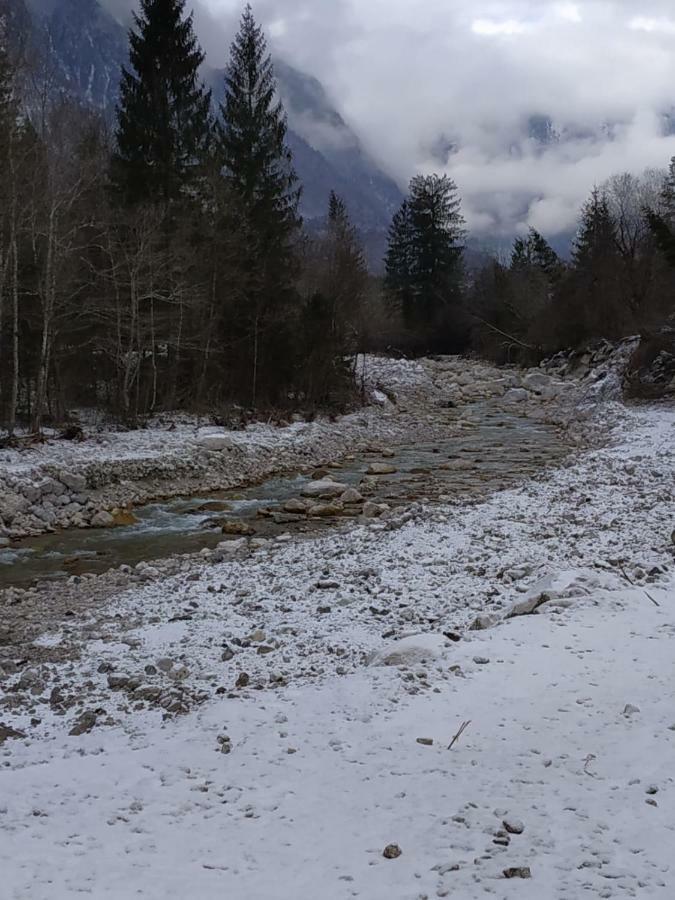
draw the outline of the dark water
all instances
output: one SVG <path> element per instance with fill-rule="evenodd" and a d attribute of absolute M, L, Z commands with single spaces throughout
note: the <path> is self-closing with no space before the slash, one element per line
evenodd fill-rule
<path fill-rule="evenodd" d="M 280 513 L 285 502 L 299 496 L 308 479 L 306 475 L 272 478 L 257 486 L 154 503 L 135 510 L 137 524 L 111 529 L 73 529 L 24 540 L 6 550 L 0 550 L 0 586 L 19 585 L 88 572 L 100 572 L 126 563 L 130 565 L 213 547 L 228 538 L 222 534 L 222 525 L 229 520 L 246 521 L 262 538 L 284 533 L 316 533 L 344 522 L 343 518 L 326 520 L 304 519 L 277 522 L 259 514 L 264 510 Z M 395 448 L 395 458 L 383 460 L 381 454 L 364 454 L 351 461 L 345 461 L 341 469 L 331 470 L 331 476 L 349 486 L 360 487 L 366 498 L 401 506 L 415 499 L 436 502 L 499 490 L 561 459 L 567 451 L 555 429 L 526 419 L 482 411 L 477 424 L 446 440 Z M 367 476 L 368 465 L 374 461 L 390 463 L 398 469 L 397 474 L 374 479 Z"/>

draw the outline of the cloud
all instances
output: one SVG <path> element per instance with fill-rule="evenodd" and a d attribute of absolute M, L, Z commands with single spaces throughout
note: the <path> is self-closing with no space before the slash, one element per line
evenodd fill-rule
<path fill-rule="evenodd" d="M 675 138 L 664 133 L 664 115 L 675 108 L 675 61 L 672 0 L 580 0 L 364 0 L 254 0 L 254 12 L 266 29 L 275 55 L 320 79 L 339 112 L 361 138 L 369 153 L 404 186 L 417 171 L 445 170 L 458 182 L 470 226 L 481 235 L 510 235 L 532 223 L 551 235 L 569 230 L 590 189 L 613 173 L 666 165 L 675 150 Z M 214 54 L 224 55 L 243 5 L 242 0 L 201 0 L 213 19 L 203 11 L 195 19 L 210 60 Z M 551 141 L 543 146 L 532 139 L 528 125 L 534 116 L 539 123 L 550 121 Z"/>

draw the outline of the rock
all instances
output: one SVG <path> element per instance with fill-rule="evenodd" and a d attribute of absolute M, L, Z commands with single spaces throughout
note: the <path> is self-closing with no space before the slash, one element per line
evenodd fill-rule
<path fill-rule="evenodd" d="M 365 501 L 363 508 L 362 513 L 365 518 L 380 518 L 384 513 L 389 511 L 390 507 L 386 504 L 379 504 L 372 501 Z"/>
<path fill-rule="evenodd" d="M 9 548 L 11 546 L 11 542 L 9 538 L 4 537 L 0 537 L 0 550 L 3 549 Z"/>
<path fill-rule="evenodd" d="M 493 627 L 499 621 L 499 617 L 495 615 L 482 614 L 477 617 L 469 627 L 469 631 L 478 631 L 487 630 Z"/>
<path fill-rule="evenodd" d="M 108 528 L 114 526 L 114 519 L 112 515 L 105 511 L 100 511 L 93 516 L 91 520 L 91 526 L 95 528 Z"/>
<path fill-rule="evenodd" d="M 640 713 L 640 708 L 631 704 L 627 704 L 623 711 L 623 715 L 629 718 L 634 715 Z"/>
<path fill-rule="evenodd" d="M 240 535 L 250 536 L 256 533 L 254 528 L 248 524 L 240 520 L 232 520 L 234 521 L 226 522 L 222 527 L 222 533 L 233 536 Z"/>
<path fill-rule="evenodd" d="M 283 508 L 286 513 L 297 514 L 301 515 L 307 512 L 307 505 L 302 500 L 296 499 L 291 499 L 285 503 Z"/>
<path fill-rule="evenodd" d="M 517 878 L 526 879 L 531 879 L 531 871 L 529 867 L 511 867 L 503 870 L 503 874 L 506 879 L 513 879 Z"/>
<path fill-rule="evenodd" d="M 402 851 L 398 844 L 390 844 L 385 847 L 383 853 L 383 857 L 390 860 L 397 859 L 402 855 Z"/>
<path fill-rule="evenodd" d="M 156 664 L 157 668 L 160 672 L 167 673 L 172 669 L 174 665 L 174 661 L 169 658 L 159 658 Z"/>
<path fill-rule="evenodd" d="M 341 505 L 333 503 L 334 504 L 319 504 L 311 506 L 309 510 L 309 517 L 328 518 L 340 516 L 345 511 Z"/>
<path fill-rule="evenodd" d="M 246 549 L 246 541 L 244 538 L 219 543 L 213 552 L 213 559 L 216 561 L 220 561 L 231 558 L 241 551 Z"/>
<path fill-rule="evenodd" d="M 367 474 L 377 476 L 384 476 L 396 474 L 398 470 L 396 467 L 390 464 L 374 462 L 370 464 L 367 471 Z"/>
<path fill-rule="evenodd" d="M 527 390 L 516 388 L 508 390 L 504 397 L 504 402 L 509 403 L 520 403 L 527 402 L 530 398 L 530 394 Z"/>
<path fill-rule="evenodd" d="M 442 635 L 430 634 L 417 634 L 390 643 L 381 650 L 372 655 L 369 662 L 369 666 L 386 666 L 413 665 L 423 661 L 433 659 L 441 655 L 446 645 L 445 639 Z"/>
<path fill-rule="evenodd" d="M 333 499 L 342 495 L 348 487 L 342 483 L 324 479 L 310 482 L 304 486 L 301 492 L 302 496 L 315 499 Z"/>
<path fill-rule="evenodd" d="M 79 736 L 83 734 L 91 732 L 97 722 L 97 713 L 94 711 L 84 711 L 78 718 L 69 732 L 69 736 Z"/>
<path fill-rule="evenodd" d="M 221 657 L 221 661 L 227 662 L 233 659 L 235 655 L 234 651 L 228 646 L 225 646 L 222 652 Z"/>
<path fill-rule="evenodd" d="M 509 834 L 518 835 L 522 834 L 525 829 L 524 823 L 518 819 L 508 818 L 503 819 L 503 825 L 505 829 Z"/>
<path fill-rule="evenodd" d="M 0 747 L 7 739 L 21 739 L 26 737 L 25 733 L 17 730 L 0 722 Z"/>
<path fill-rule="evenodd" d="M 425 738 L 421 737 L 416 739 L 416 742 L 421 745 L 426 746 L 433 746 L 434 741 L 430 738 Z"/>
<path fill-rule="evenodd" d="M 544 592 L 528 597 L 524 600 L 514 604 L 507 613 L 505 617 L 507 619 L 535 614 L 540 607 L 547 603 L 551 602 L 551 596 Z"/>
<path fill-rule="evenodd" d="M 267 639 L 265 634 L 262 630 L 258 629 L 252 633 L 249 637 L 249 641 L 253 643 L 262 643 Z"/>
<path fill-rule="evenodd" d="M 108 687 L 114 691 L 125 689 L 129 684 L 129 676 L 110 674 L 107 679 Z"/>
<path fill-rule="evenodd" d="M 4 488 L 0 493 L 0 519 L 10 525 L 16 517 L 27 510 L 29 506 L 29 501 L 22 495 L 16 493 L 8 489 Z"/>
<path fill-rule="evenodd" d="M 211 430 L 201 430 L 197 437 L 197 443 L 203 449 L 209 452 L 220 452 L 234 449 L 236 445 L 232 438 L 223 431 Z"/>
<path fill-rule="evenodd" d="M 540 393 L 545 390 L 550 388 L 553 383 L 552 377 L 541 372 L 531 372 L 523 377 L 523 387 L 530 391 Z"/>
<path fill-rule="evenodd" d="M 348 488 L 340 497 L 340 501 L 345 504 L 356 504 L 361 503 L 364 499 L 362 494 L 357 490 L 353 488 Z"/>
<path fill-rule="evenodd" d="M 382 450 L 382 455 L 384 458 L 388 458 L 390 459 L 395 457 L 396 453 L 393 449 L 389 448 L 386 448 Z"/>
<path fill-rule="evenodd" d="M 78 494 L 84 494 L 87 490 L 87 482 L 86 477 L 80 474 L 69 472 L 61 472 L 58 479 L 72 492 Z"/>
<path fill-rule="evenodd" d="M 120 509 L 112 511 L 113 525 L 116 527 L 123 527 L 130 526 L 137 523 L 139 521 L 136 517 L 129 509 L 118 510 Z"/>
<path fill-rule="evenodd" d="M 656 795 L 659 791 L 659 787 L 656 785 L 652 784 L 647 787 L 646 792 L 649 795 Z"/>
<path fill-rule="evenodd" d="M 474 656 L 473 660 L 475 664 L 480 665 L 487 665 L 490 663 L 490 659 L 485 657 L 479 656 Z"/>
<path fill-rule="evenodd" d="M 247 673 L 243 672 L 239 674 L 239 675 L 235 683 L 235 688 L 243 688 L 248 686 L 250 682 L 250 677 Z"/>

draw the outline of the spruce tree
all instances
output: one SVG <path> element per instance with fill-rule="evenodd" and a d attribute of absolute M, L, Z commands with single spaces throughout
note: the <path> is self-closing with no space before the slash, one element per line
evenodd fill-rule
<path fill-rule="evenodd" d="M 128 202 L 148 200 L 166 204 L 191 191 L 208 151 L 212 132 L 210 108 L 211 96 L 200 81 L 199 70 L 204 58 L 193 31 L 192 16 L 185 14 L 185 0 L 141 0 L 139 14 L 134 14 L 135 28 L 130 31 L 130 69 L 123 68 L 120 89 L 120 100 L 117 111 L 117 148 L 113 160 L 112 178 L 115 185 Z"/>
<path fill-rule="evenodd" d="M 221 120 L 217 128 L 217 154 L 227 186 L 242 212 L 251 238 L 243 265 L 249 276 L 239 304 L 241 336 L 240 345 L 248 348 L 240 366 L 248 370 L 251 405 L 255 407 L 265 390 L 268 399 L 281 400 L 285 376 L 291 369 L 293 314 L 300 303 L 295 284 L 299 266 L 296 242 L 301 222 L 298 213 L 300 190 L 286 141 L 287 125 L 283 106 L 277 98 L 276 80 L 265 37 L 248 4 L 243 14 L 239 30 L 232 45 L 225 80 L 225 98 L 220 106 Z"/>
<path fill-rule="evenodd" d="M 405 322 L 409 328 L 428 328 L 434 326 L 458 298 L 461 284 L 464 225 L 456 184 L 447 176 L 417 176 L 411 180 L 408 198 L 394 218 L 390 231 L 388 252 L 386 258 L 386 283 L 389 293 L 398 300 L 402 308 Z"/>
<path fill-rule="evenodd" d="M 402 313 L 404 321 L 409 323 L 412 315 L 413 287 L 413 237 L 410 204 L 406 198 L 393 217 L 388 236 L 388 246 L 385 258 L 385 289 L 387 296 L 394 307 Z"/>
<path fill-rule="evenodd" d="M 577 270 L 591 270 L 597 265 L 606 260 L 618 258 L 616 243 L 616 224 L 613 219 L 607 198 L 599 189 L 595 188 L 582 210 L 580 226 L 573 244 L 572 257 L 573 264 Z"/>
<path fill-rule="evenodd" d="M 287 123 L 282 103 L 277 98 L 277 89 L 273 66 L 263 31 L 254 18 L 251 6 L 247 4 L 241 20 L 240 29 L 231 47 L 231 55 L 225 78 L 225 97 L 221 107 L 222 124 L 218 128 L 219 152 L 225 175 L 235 193 L 242 201 L 264 242 L 283 243 L 299 228 L 298 206 L 300 193 L 291 153 L 286 143 Z"/>
<path fill-rule="evenodd" d="M 562 264 L 557 254 L 539 232 L 531 227 L 526 238 L 517 238 L 514 243 L 511 260 L 511 270 L 515 272 L 526 272 L 533 269 L 541 271 L 552 281 L 558 280 L 562 272 Z"/>

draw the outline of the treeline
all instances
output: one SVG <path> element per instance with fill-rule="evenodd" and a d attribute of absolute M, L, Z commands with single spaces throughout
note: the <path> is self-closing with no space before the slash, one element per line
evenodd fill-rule
<path fill-rule="evenodd" d="M 306 237 L 298 211 L 300 189 L 286 142 L 286 117 L 279 101 L 265 38 L 248 6 L 231 51 L 222 97 L 213 99 L 199 78 L 203 58 L 183 0 L 142 0 L 130 37 L 130 66 L 123 71 L 115 133 L 110 136 L 100 118 L 61 96 L 38 110 L 23 107 L 20 86 L 27 73 L 20 51 L 0 39 L 0 424 L 12 435 L 20 421 L 37 432 L 45 421 L 63 421 L 72 407 L 104 408 L 128 424 L 158 410 L 179 408 L 221 410 L 234 403 L 249 409 L 289 406 L 342 408 L 350 399 L 353 379 L 348 368 L 361 342 L 361 304 L 370 284 L 363 254 L 344 205 L 338 197 L 327 198 L 327 225 L 318 238 Z"/>
<path fill-rule="evenodd" d="M 535 363 L 559 350 L 578 347 L 598 339 L 615 340 L 630 334 L 657 335 L 666 329 L 675 330 L 675 158 L 667 172 L 649 171 L 640 177 L 626 174 L 614 176 L 593 192 L 582 208 L 570 259 L 564 261 L 536 229 L 515 241 L 509 259 L 494 259 L 480 268 L 467 266 L 464 251 L 464 227 L 456 185 L 446 176 L 417 177 L 411 182 L 410 193 L 391 224 L 384 285 L 386 302 L 396 318 L 390 321 L 387 342 L 406 353 L 473 351 L 499 362 Z"/>

